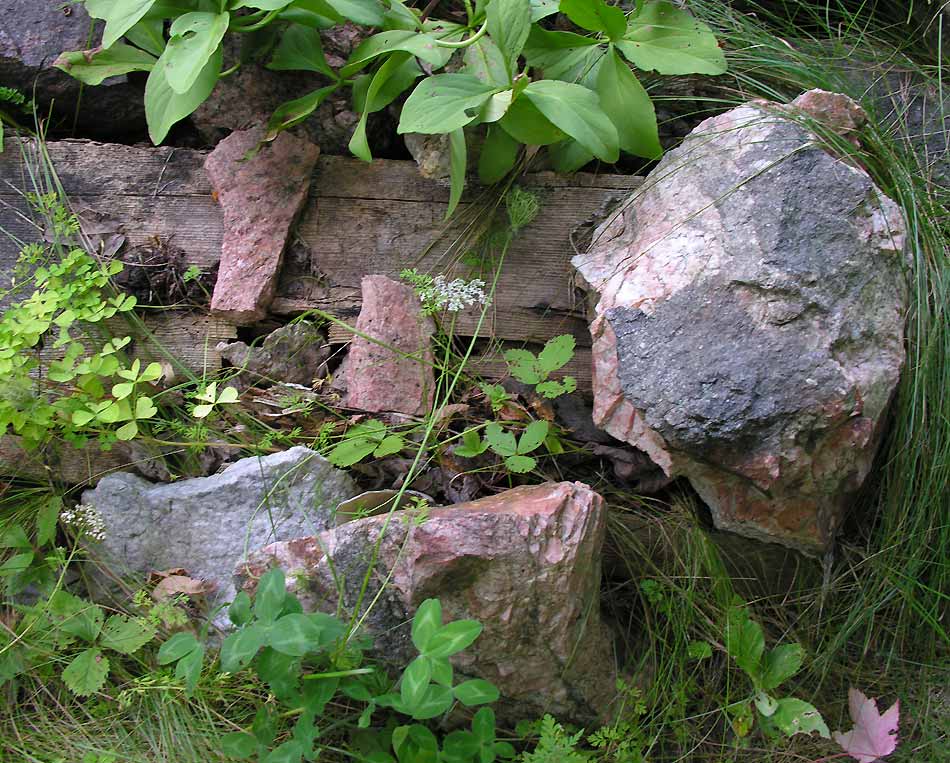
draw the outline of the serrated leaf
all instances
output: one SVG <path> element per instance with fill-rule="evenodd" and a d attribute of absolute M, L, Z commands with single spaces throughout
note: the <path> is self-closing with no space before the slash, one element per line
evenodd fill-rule
<path fill-rule="evenodd" d="M 536 467 L 537 463 L 533 457 L 522 455 L 513 455 L 505 457 L 505 465 L 508 470 L 514 473 L 521 474 L 530 472 Z"/>
<path fill-rule="evenodd" d="M 99 645 L 122 654 L 130 655 L 137 651 L 155 636 L 155 627 L 147 621 L 139 618 L 133 618 L 123 615 L 118 614 L 110 616 L 106 621 L 99 636 Z"/>
<path fill-rule="evenodd" d="M 633 20 L 624 38 L 615 42 L 625 57 L 640 69 L 668 75 L 685 74 L 703 74 L 716 75 L 724 73 L 727 68 L 725 58 L 711 29 L 671 3 L 664 0 L 659 2 L 648 2 Z"/>
<path fill-rule="evenodd" d="M 536 384 L 542 381 L 543 377 L 539 366 L 537 357 L 528 350 L 518 349 L 511 349 L 504 352 L 504 358 L 509 367 L 510 372 L 519 381 L 525 384 Z"/>
<path fill-rule="evenodd" d="M 477 456 L 484 452 L 488 447 L 488 442 L 482 440 L 477 429 L 469 429 L 462 433 L 462 445 L 456 447 L 453 454 L 467 458 L 472 458 Z"/>
<path fill-rule="evenodd" d="M 573 358 L 576 341 L 572 335 L 566 334 L 549 339 L 538 356 L 538 365 L 545 377 L 552 372 L 561 368 Z"/>
<path fill-rule="evenodd" d="M 88 696 L 98 691 L 104 684 L 109 672 L 109 659 L 102 654 L 100 649 L 94 647 L 85 650 L 75 657 L 63 671 L 62 678 L 68 689 L 78 696 Z"/>
<path fill-rule="evenodd" d="M 353 465 L 372 453 L 379 446 L 377 441 L 359 437 L 344 439 L 332 449 L 328 456 L 328 460 L 337 467 L 347 467 Z"/>
<path fill-rule="evenodd" d="M 221 740 L 222 746 L 222 752 L 228 757 L 238 759 L 244 759 L 253 755 L 257 750 L 257 741 L 253 735 L 245 732 L 231 732 L 224 735 Z"/>
<path fill-rule="evenodd" d="M 804 651 L 799 644 L 789 644 L 776 647 L 765 654 L 761 664 L 760 677 L 759 683 L 761 688 L 766 691 L 774 689 L 788 679 L 798 673 L 802 666 L 804 659 Z"/>
<path fill-rule="evenodd" d="M 468 74 L 441 74 L 424 79 L 416 87 L 404 104 L 397 131 L 401 134 L 412 132 L 425 134 L 448 133 L 461 128 L 475 120 L 481 107 L 497 88 Z"/>
<path fill-rule="evenodd" d="M 373 452 L 374 457 L 379 458 L 383 458 L 392 455 L 401 451 L 406 445 L 404 438 L 400 435 L 396 434 L 389 434 L 379 444 Z"/>
<path fill-rule="evenodd" d="M 491 449 L 500 456 L 512 456 L 516 454 L 517 450 L 517 444 L 515 436 L 513 433 L 503 430 L 500 425 L 495 422 L 491 422 L 486 426 L 485 433 L 485 439 Z"/>
<path fill-rule="evenodd" d="M 440 600 L 431 598 L 424 601 L 418 608 L 413 618 L 411 629 L 411 637 L 413 644 L 420 653 L 424 651 L 431 638 L 442 626 L 442 612 Z"/>
<path fill-rule="evenodd" d="M 58 591 L 50 598 L 49 609 L 49 616 L 55 627 L 63 633 L 72 636 L 91 642 L 95 641 L 101 630 L 104 618 L 103 610 L 98 606 L 64 591 Z"/>
<path fill-rule="evenodd" d="M 544 442 L 549 430 L 549 424 L 547 421 L 539 420 L 530 423 L 525 429 L 518 442 L 517 451 L 517 455 L 525 455 L 535 450 Z"/>

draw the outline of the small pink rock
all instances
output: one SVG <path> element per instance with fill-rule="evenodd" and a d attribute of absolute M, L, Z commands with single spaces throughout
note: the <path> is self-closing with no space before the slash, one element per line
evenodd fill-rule
<path fill-rule="evenodd" d="M 307 197 L 312 172 L 320 152 L 318 146 L 285 132 L 250 159 L 243 160 L 247 153 L 255 148 L 263 134 L 263 126 L 246 130 L 236 131 L 219 143 L 205 161 L 205 168 L 224 213 L 224 234 L 221 260 L 211 306 L 213 311 L 237 323 L 250 323 L 263 318 L 273 297 L 284 249 L 291 225 Z"/>
<path fill-rule="evenodd" d="M 380 533 L 385 530 L 363 605 L 376 598 L 381 580 L 390 580 L 364 620 L 380 658 L 400 668 L 415 656 L 408 624 L 418 606 L 427 598 L 440 598 L 445 620 L 476 619 L 484 626 L 478 641 L 452 659 L 457 675 L 487 679 L 498 687 L 503 697 L 497 709 L 503 718 L 515 720 L 546 712 L 583 723 L 605 719 L 615 692 L 616 668 L 609 631 L 601 619 L 598 604 L 606 514 L 603 498 L 582 483 L 563 482 L 516 488 L 492 497 L 448 507 L 431 509 L 424 521 L 407 511 L 352 521 L 312 537 L 271 544 L 253 555 L 235 571 L 248 590 L 267 568 L 281 566 L 306 609 L 336 613 L 338 602 L 348 616 L 357 598 Z"/>
<path fill-rule="evenodd" d="M 411 415 L 424 415 L 433 406 L 434 378 L 430 340 L 435 328 L 432 318 L 423 315 L 420 301 L 411 287 L 380 275 L 369 275 L 362 279 L 362 307 L 356 325 L 356 329 L 336 384 L 346 390 L 343 403 L 345 407 L 371 412 L 396 412 Z"/>

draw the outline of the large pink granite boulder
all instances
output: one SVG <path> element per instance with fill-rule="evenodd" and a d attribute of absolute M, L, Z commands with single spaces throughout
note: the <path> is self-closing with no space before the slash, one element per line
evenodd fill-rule
<path fill-rule="evenodd" d="M 429 511 L 424 520 L 408 511 L 351 521 L 315 536 L 271 544 L 252 556 L 236 570 L 247 589 L 271 566 L 281 566 L 305 608 L 335 613 L 339 605 L 347 616 L 351 614 L 380 536 L 384 532 L 361 611 L 372 602 L 364 624 L 374 637 L 378 657 L 402 667 L 414 656 L 408 625 L 416 608 L 429 597 L 439 597 L 446 620 L 471 618 L 483 623 L 484 630 L 474 645 L 452 659 L 458 673 L 491 681 L 502 691 L 501 714 L 516 719 L 547 712 L 585 722 L 603 718 L 614 695 L 616 667 L 609 634 L 599 615 L 601 552 L 605 529 L 605 501 L 584 484 L 564 482 L 517 488 L 492 497 Z"/>
<path fill-rule="evenodd" d="M 879 191 L 865 172 L 827 152 L 794 114 L 816 102 L 826 114 L 854 114 L 850 101 L 837 107 L 825 96 L 811 95 L 789 108 L 753 102 L 703 122 L 678 148 L 668 153 L 639 190 L 596 232 L 590 249 L 572 260 L 593 293 L 592 331 L 596 423 L 614 436 L 644 450 L 669 475 L 687 477 L 709 507 L 717 527 L 816 553 L 828 547 L 852 498 L 868 474 L 879 443 L 886 411 L 904 362 L 903 330 L 907 305 L 903 221 L 898 206 Z"/>

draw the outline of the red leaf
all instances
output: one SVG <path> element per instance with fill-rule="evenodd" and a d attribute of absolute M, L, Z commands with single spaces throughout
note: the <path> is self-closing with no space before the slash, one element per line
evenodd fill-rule
<path fill-rule="evenodd" d="M 883 715 L 877 709 L 876 700 L 867 698 L 861 691 L 851 688 L 849 692 L 849 711 L 854 724 L 853 729 L 846 733 L 834 731 L 834 738 L 847 754 L 862 763 L 871 763 L 892 753 L 897 745 L 897 734 L 899 718 L 899 700 L 895 702 Z"/>

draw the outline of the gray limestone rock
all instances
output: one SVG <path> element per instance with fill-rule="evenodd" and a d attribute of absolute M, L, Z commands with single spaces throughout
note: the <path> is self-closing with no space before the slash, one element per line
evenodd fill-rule
<path fill-rule="evenodd" d="M 269 456 L 244 458 L 216 475 L 157 485 L 129 472 L 109 475 L 102 479 L 95 489 L 84 492 L 82 502 L 98 510 L 105 521 L 106 540 L 91 550 L 117 574 L 138 574 L 178 567 L 184 568 L 191 577 L 211 581 L 218 587 L 213 599 L 226 602 L 233 597 L 232 571 L 247 553 L 269 543 L 321 532 L 334 526 L 333 513 L 338 503 L 361 493 L 348 474 L 330 465 L 322 456 L 302 446 Z M 97 583 L 106 584 L 101 575 Z"/>

